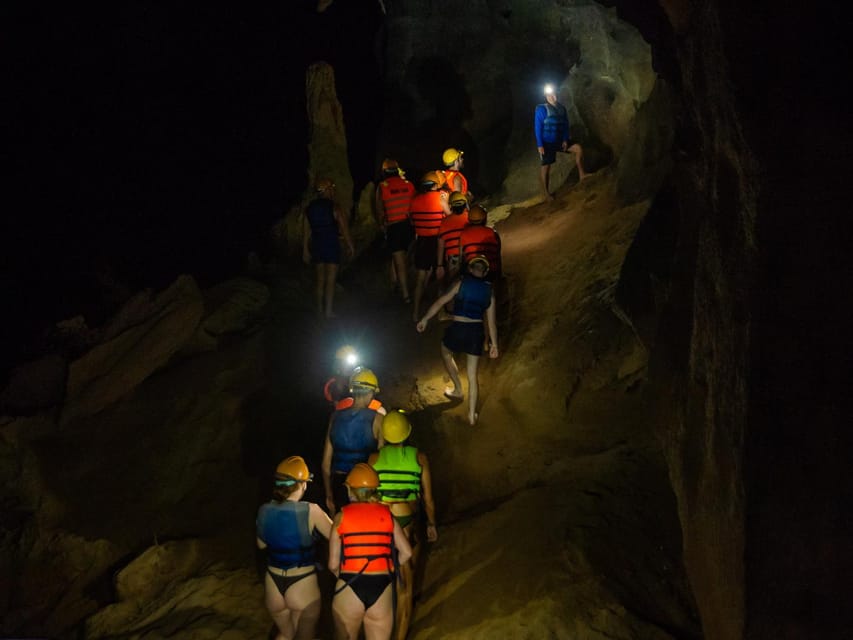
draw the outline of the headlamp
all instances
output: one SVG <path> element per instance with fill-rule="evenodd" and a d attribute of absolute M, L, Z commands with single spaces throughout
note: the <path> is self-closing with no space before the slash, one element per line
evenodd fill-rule
<path fill-rule="evenodd" d="M 554 87 L 550 84 L 546 84 L 544 88 L 544 94 L 547 95 L 554 95 L 555 93 Z"/>

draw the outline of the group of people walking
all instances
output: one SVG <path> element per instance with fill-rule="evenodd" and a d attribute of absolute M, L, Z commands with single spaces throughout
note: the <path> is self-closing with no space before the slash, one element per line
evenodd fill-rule
<path fill-rule="evenodd" d="M 351 371 L 346 387 L 342 383 L 348 368 L 345 351 L 339 351 L 336 375 L 323 390 L 333 406 L 324 443 L 322 470 L 328 514 L 319 505 L 302 500 L 312 476 L 303 458 L 292 455 L 276 467 L 271 500 L 259 508 L 256 525 L 258 547 L 267 551 L 268 564 L 265 577 L 265 602 L 278 630 L 278 640 L 315 638 L 322 607 L 322 598 L 317 574 L 319 565 L 314 537 L 319 535 L 328 540 L 328 569 L 337 577 L 331 606 L 336 638 L 355 640 L 363 627 L 366 640 L 388 639 L 396 627 L 396 637 L 402 639 L 407 635 L 412 609 L 413 566 L 420 548 L 418 532 L 423 528 L 427 541 L 438 540 L 429 461 L 425 453 L 408 443 L 413 427 L 404 411 L 387 411 L 375 397 L 379 390 L 378 380 L 372 370 L 359 367 Z"/>

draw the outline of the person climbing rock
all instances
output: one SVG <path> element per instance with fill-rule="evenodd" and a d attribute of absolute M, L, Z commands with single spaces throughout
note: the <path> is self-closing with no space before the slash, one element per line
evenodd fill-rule
<path fill-rule="evenodd" d="M 439 228 L 444 217 L 449 214 L 448 193 L 440 189 L 444 183 L 444 176 L 441 172 L 433 171 L 424 175 L 420 182 L 420 192 L 413 197 L 410 206 L 410 218 L 416 234 L 415 255 L 416 280 L 412 320 L 418 320 L 423 295 L 431 274 L 437 265 L 437 249 Z"/>
<path fill-rule="evenodd" d="M 452 282 L 459 273 L 460 265 L 460 235 L 464 227 L 468 225 L 468 209 L 469 201 L 466 195 L 459 191 L 454 191 L 449 198 L 449 203 L 451 214 L 443 219 L 439 228 L 439 235 L 437 251 L 437 265 L 436 275 L 439 282 Z"/>
<path fill-rule="evenodd" d="M 474 205 L 468 213 L 468 225 L 460 231 L 459 242 L 463 270 L 474 257 L 481 255 L 485 256 L 490 266 L 487 278 L 491 283 L 499 280 L 502 272 L 501 251 L 501 238 L 495 230 L 487 226 L 487 211 L 482 205 Z"/>
<path fill-rule="evenodd" d="M 537 146 L 541 161 L 541 165 L 539 178 L 543 196 L 552 200 L 554 196 L 549 189 L 550 167 L 556 162 L 556 153 L 560 151 L 574 154 L 580 180 L 585 179 L 587 175 L 583 166 L 583 150 L 581 145 L 571 139 L 569 123 L 565 106 L 558 102 L 555 90 L 552 85 L 546 85 L 544 92 L 546 102 L 538 105 L 535 110 L 534 117 L 534 129 Z"/>
<path fill-rule="evenodd" d="M 334 317 L 333 306 L 336 278 L 341 259 L 339 231 L 343 238 L 350 258 L 354 255 L 354 249 L 350 234 L 347 220 L 334 200 L 335 184 L 329 178 L 319 178 L 314 185 L 318 197 L 308 205 L 303 221 L 303 261 L 307 264 L 314 263 L 316 271 L 315 300 L 318 314 L 326 319 Z"/>
<path fill-rule="evenodd" d="M 379 492 L 383 503 L 388 505 L 394 517 L 409 540 L 413 550 L 412 560 L 400 569 L 404 586 L 398 590 L 395 630 L 395 637 L 404 640 L 410 624 L 413 606 L 412 598 L 414 577 L 414 569 L 417 565 L 419 549 L 416 521 L 422 512 L 426 514 L 426 537 L 431 543 L 438 539 L 429 461 L 425 453 L 406 443 L 412 432 L 411 423 L 403 411 L 390 411 L 383 421 L 383 435 L 386 443 L 377 453 L 371 454 L 368 462 L 376 471 L 380 479 Z M 419 507 L 423 500 L 423 511 Z"/>
<path fill-rule="evenodd" d="M 466 195 L 470 201 L 473 197 L 468 190 L 468 181 L 461 172 L 464 165 L 463 151 L 452 148 L 447 148 L 442 155 L 442 161 L 445 167 L 443 172 L 445 179 L 445 189 L 451 192 L 457 191 Z"/>
<path fill-rule="evenodd" d="M 347 503 L 347 492 L 344 486 L 344 479 L 357 462 L 366 462 L 370 454 L 377 450 L 384 442 L 381 429 L 384 415 L 381 405 L 372 404 L 375 394 L 379 392 L 378 378 L 370 369 L 360 368 L 353 375 L 350 381 L 351 403 L 343 403 L 330 417 L 323 453 L 322 468 L 327 507 L 332 515 L 343 505 Z"/>
<path fill-rule="evenodd" d="M 483 325 L 484 317 L 488 328 L 490 358 L 498 358 L 498 349 L 494 294 L 491 283 L 485 279 L 489 269 L 489 260 L 480 254 L 469 261 L 467 274 L 433 304 L 415 328 L 420 332 L 425 331 L 429 321 L 445 304 L 453 300 L 452 322 L 445 331 L 441 347 L 442 359 L 453 385 L 445 389 L 445 395 L 452 399 L 463 399 L 463 393 L 457 365 L 453 353 L 466 353 L 469 391 L 468 421 L 473 426 L 477 423 L 478 381 L 477 375 L 480 356 L 483 352 L 485 336 Z"/>
<path fill-rule="evenodd" d="M 331 533 L 332 521 L 318 505 L 301 500 L 312 477 L 304 460 L 299 456 L 290 456 L 276 467 L 271 501 L 259 507 L 256 523 L 257 546 L 267 552 L 268 564 L 264 580 L 266 606 L 278 629 L 277 640 L 306 639 L 314 638 L 321 610 L 321 595 L 317 578 L 317 562 L 313 535 L 315 531 L 328 540 Z"/>
<path fill-rule="evenodd" d="M 395 552 L 397 565 L 401 566 L 407 563 L 412 553 L 411 547 L 399 524 L 395 521 L 388 506 L 381 503 L 378 493 L 379 476 L 366 462 L 354 465 L 345 482 L 350 501 L 335 517 L 329 543 L 329 569 L 338 577 L 332 604 L 336 639 L 356 640 L 363 625 L 365 640 L 386 640 L 391 637 L 394 621 L 393 591 L 396 587 Z"/>
<path fill-rule="evenodd" d="M 399 285 L 404 302 L 410 302 L 406 256 L 413 239 L 413 233 L 409 218 L 409 207 L 415 192 L 414 185 L 404 178 L 398 163 L 395 159 L 386 158 L 382 164 L 382 179 L 376 188 L 375 207 L 375 215 L 377 223 L 385 235 L 387 249 L 391 255 L 390 269 L 393 281 Z"/>

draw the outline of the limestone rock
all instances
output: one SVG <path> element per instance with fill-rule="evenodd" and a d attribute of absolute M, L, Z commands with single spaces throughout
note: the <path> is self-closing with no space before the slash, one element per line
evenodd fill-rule
<path fill-rule="evenodd" d="M 63 410 L 62 421 L 67 422 L 77 417 L 96 413 L 129 392 L 152 373 L 163 366 L 186 342 L 194 333 L 203 314 L 202 295 L 191 276 L 181 276 L 167 289 L 152 299 L 152 314 L 144 321 L 124 331 L 115 337 L 99 345 L 71 364 L 66 389 L 66 404 Z"/>
<path fill-rule="evenodd" d="M 263 311 L 270 299 L 269 287 L 251 278 L 234 278 L 218 284 L 205 291 L 204 296 L 205 316 L 199 325 L 193 340 L 194 345 L 200 347 L 207 345 L 215 348 L 219 338 L 224 335 L 246 331 L 260 320 Z"/>
<path fill-rule="evenodd" d="M 28 415 L 43 409 L 58 405 L 62 400 L 69 363 L 59 354 L 48 354 L 37 360 L 22 365 L 14 370 L 6 387 L 0 394 L 0 413 L 15 415 Z"/>

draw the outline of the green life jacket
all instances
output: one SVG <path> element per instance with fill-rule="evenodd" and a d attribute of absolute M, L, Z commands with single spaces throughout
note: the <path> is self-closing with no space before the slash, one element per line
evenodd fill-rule
<path fill-rule="evenodd" d="M 382 501 L 386 503 L 416 501 L 420 495 L 422 469 L 417 459 L 418 451 L 415 447 L 407 446 L 386 445 L 379 450 L 378 458 L 373 466 L 379 476 L 380 484 L 378 488 Z"/>

